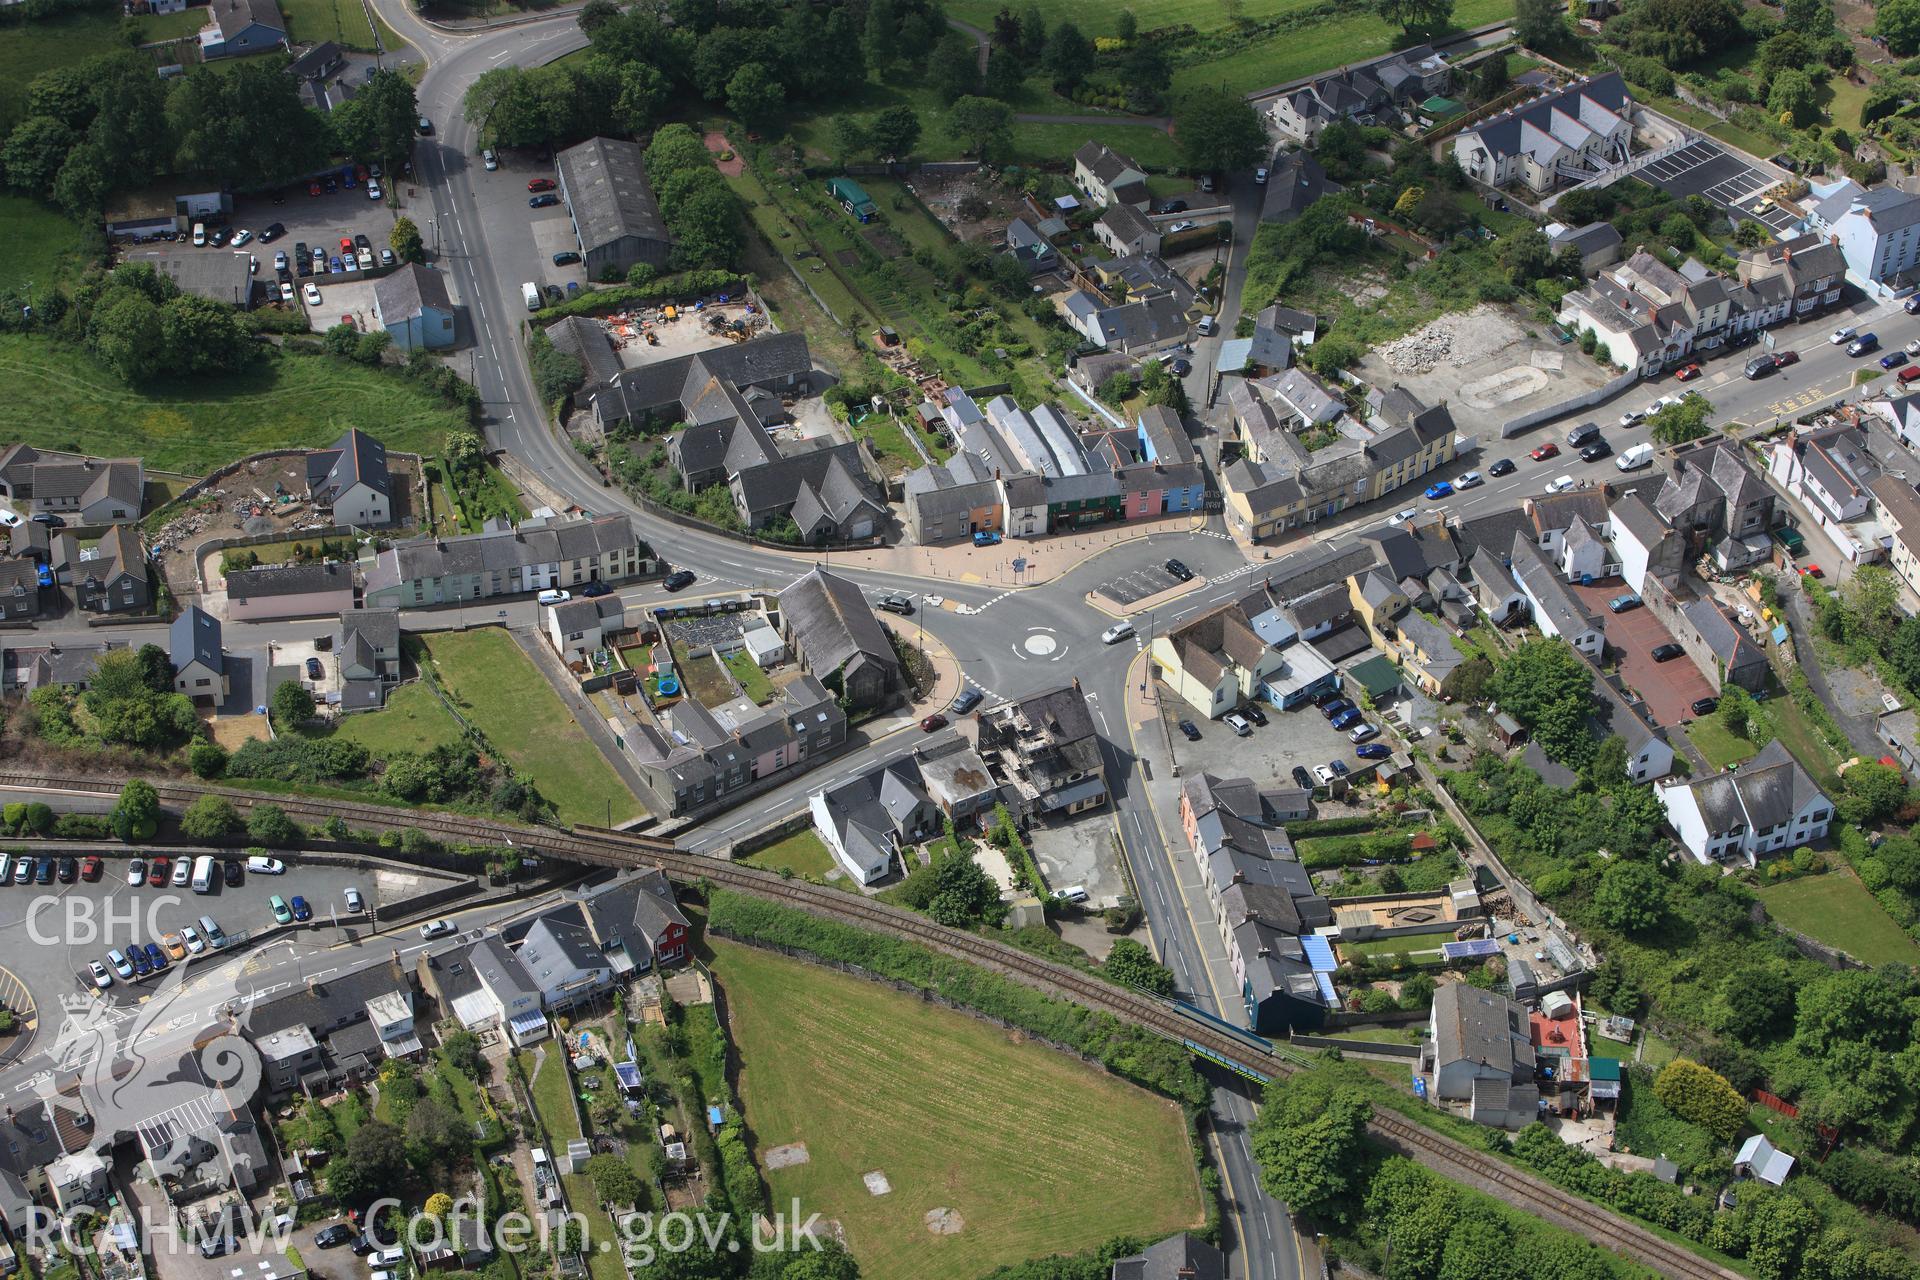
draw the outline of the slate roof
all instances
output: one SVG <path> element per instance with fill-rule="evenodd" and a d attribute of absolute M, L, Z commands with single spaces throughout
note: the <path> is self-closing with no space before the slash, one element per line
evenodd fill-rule
<path fill-rule="evenodd" d="M 1213 1244 L 1182 1232 L 1150 1246 L 1139 1253 L 1114 1259 L 1110 1280 L 1226 1280 L 1227 1271 L 1224 1255 Z"/>
<path fill-rule="evenodd" d="M 609 382 L 623 370 L 605 326 L 594 318 L 582 316 L 567 316 L 546 329 L 546 335 L 555 348 L 572 355 L 580 360 L 585 371 L 587 385 L 596 386 Z"/>
<path fill-rule="evenodd" d="M 1478 989 L 1462 981 L 1443 985 L 1435 992 L 1433 1012 L 1436 1061 L 1440 1067 L 1463 1061 L 1486 1065 L 1517 1080 L 1532 1079 L 1534 1056 L 1526 1010 L 1503 995 Z"/>
<path fill-rule="evenodd" d="M 337 43 L 327 40 L 297 57 L 288 65 L 288 71 L 299 79 L 318 78 L 326 74 L 343 61 L 343 51 Z"/>
<path fill-rule="evenodd" d="M 1721 835 L 1743 824 L 1752 832 L 1782 823 L 1824 796 L 1808 773 L 1777 738 L 1734 772 L 1722 772 L 1684 784 L 1692 793 L 1710 834 Z"/>
<path fill-rule="evenodd" d="M 358 483 L 363 483 L 384 497 L 391 495 L 391 480 L 385 446 L 380 440 L 356 428 L 350 428 L 329 450 L 309 452 L 306 459 L 308 491 L 318 500 L 330 503 Z"/>
<path fill-rule="evenodd" d="M 140 459 L 88 460 L 74 462 L 37 463 L 33 468 L 31 483 L 36 503 L 57 500 L 77 499 L 83 508 L 107 497 L 126 504 L 136 513 L 143 504 L 144 473 Z"/>
<path fill-rule="evenodd" d="M 1251 672 L 1256 669 L 1267 655 L 1268 648 L 1249 624 L 1238 603 L 1228 603 L 1198 617 L 1174 630 L 1168 638 L 1183 667 L 1204 683 L 1213 684 L 1232 666 Z"/>
<path fill-rule="evenodd" d="M 1341 583 L 1375 564 L 1375 552 L 1369 544 L 1358 543 L 1335 549 L 1324 544 L 1291 554 L 1275 564 L 1267 577 L 1267 585 L 1277 599 L 1290 604 L 1311 592 L 1334 583 Z"/>
<path fill-rule="evenodd" d="M 672 242 L 646 175 L 642 149 L 638 143 L 597 136 L 560 152 L 556 158 L 562 184 L 583 245 L 590 252 L 629 236 L 665 244 Z"/>
<path fill-rule="evenodd" d="M 1099 218 L 1099 222 L 1122 243 L 1133 243 L 1143 236 L 1158 237 L 1161 233 L 1160 229 L 1133 205 L 1116 203 L 1108 206 Z"/>
<path fill-rule="evenodd" d="M 1516 535 L 1511 552 L 1513 574 L 1539 608 L 1547 614 L 1563 638 L 1599 629 L 1599 624 L 1580 598 L 1561 579 L 1557 571 L 1541 555 L 1534 543 L 1523 535 Z"/>
<path fill-rule="evenodd" d="M 1667 527 L 1638 496 L 1630 495 L 1615 501 L 1609 511 L 1609 518 L 1615 528 L 1628 532 L 1642 547 L 1651 548 L 1659 544 L 1668 532 Z"/>
<path fill-rule="evenodd" d="M 1138 173 L 1144 173 L 1143 169 L 1129 157 L 1102 143 L 1090 141 L 1081 145 L 1074 154 L 1076 165 L 1084 165 L 1102 184 L 1110 184 L 1129 170 Z"/>
<path fill-rule="evenodd" d="M 388 324 L 411 319 L 429 310 L 451 315 L 452 307 L 444 276 L 440 272 L 417 263 L 408 263 L 376 282 L 374 292 L 376 309 L 383 323 Z"/>
<path fill-rule="evenodd" d="M 411 989 L 405 968 L 390 959 L 382 959 L 347 972 L 311 979 L 303 986 L 295 987 L 268 1001 L 252 1005 L 245 1028 L 252 1038 L 301 1025 L 318 1030 L 365 1019 L 365 1003 L 377 995 Z"/>
<path fill-rule="evenodd" d="M 1478 136 L 1491 154 L 1500 157 L 1526 152 L 1548 165 L 1560 147 L 1577 148 L 1595 132 L 1606 133 L 1631 114 L 1632 99 L 1622 78 L 1617 72 L 1608 72 L 1538 97 L 1467 131 L 1460 136 Z"/>
<path fill-rule="evenodd" d="M 780 592 L 777 598 L 784 623 L 804 650 L 809 668 L 817 672 L 836 671 L 857 654 L 890 664 L 898 661 L 887 634 L 855 582 L 818 567 Z"/>
<path fill-rule="evenodd" d="M 196 605 L 190 605 L 175 618 L 169 629 L 169 658 L 177 671 L 197 662 L 217 675 L 224 672 L 224 658 L 221 623 Z"/>
<path fill-rule="evenodd" d="M 1264 194 L 1260 217 L 1263 222 L 1291 222 L 1320 197 L 1344 192 L 1344 186 L 1332 180 L 1312 152 L 1299 148 L 1287 153 L 1272 165 Z"/>
<path fill-rule="evenodd" d="M 886 511 L 869 482 L 859 443 L 855 442 L 788 456 L 740 469 L 732 477 L 740 502 L 751 515 L 787 507 L 803 532 L 811 528 L 815 520 L 822 515 L 839 527 L 863 506 L 882 516 Z"/>
<path fill-rule="evenodd" d="M 340 562 L 263 566 L 231 572 L 225 575 L 228 598 L 242 601 L 254 599 L 350 589 L 353 584 L 353 566 Z"/>
<path fill-rule="evenodd" d="M 563 633 L 583 632 L 604 625 L 607 621 L 623 619 L 625 606 L 617 595 L 609 593 L 598 597 L 576 597 L 551 607 L 555 623 Z"/>
<path fill-rule="evenodd" d="M 567 916 L 551 913 L 535 921 L 518 950 L 517 958 L 529 977 L 542 986 L 570 980 L 576 975 L 610 967 L 576 912 L 569 911 Z"/>
<path fill-rule="evenodd" d="M 257 24 L 285 33 L 286 25 L 276 0 L 212 0 L 209 9 L 210 16 L 219 27 L 224 39 L 230 39 L 250 25 Z"/>
<path fill-rule="evenodd" d="M 786 332 L 759 335 L 742 343 L 730 343 L 620 372 L 599 393 L 602 414 L 615 418 L 671 408 L 678 409 L 715 378 L 741 389 L 786 381 L 811 371 L 811 357 L 804 332 Z"/>
<path fill-rule="evenodd" d="M 1743 629 L 1730 620 L 1716 602 L 1703 598 L 1690 602 L 1682 607 L 1682 611 L 1729 673 L 1766 662 L 1764 655 Z"/>
<path fill-rule="evenodd" d="M 1623 239 L 1620 232 L 1609 222 L 1593 222 L 1577 228 L 1563 228 L 1548 238 L 1556 251 L 1573 248 L 1586 256 L 1621 244 Z"/>
<path fill-rule="evenodd" d="M 388 588 L 402 582 L 491 572 L 495 570 L 591 558 L 638 545 L 629 516 L 623 514 L 594 517 L 546 517 L 530 519 L 516 527 L 498 524 L 481 532 L 442 539 L 428 537 L 395 544 L 382 553 L 367 580 L 368 591 Z"/>

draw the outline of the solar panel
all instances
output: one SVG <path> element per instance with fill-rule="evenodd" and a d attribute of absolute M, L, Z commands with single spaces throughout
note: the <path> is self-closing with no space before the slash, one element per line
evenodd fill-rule
<path fill-rule="evenodd" d="M 1340 1003 L 1330 978 L 1326 973 L 1315 972 L 1313 976 L 1323 999 L 1329 1008 L 1338 1008 Z"/>
<path fill-rule="evenodd" d="M 1303 935 L 1300 940 L 1303 952 L 1314 972 L 1334 972 L 1338 967 L 1331 946 L 1325 937 L 1317 935 Z"/>
<path fill-rule="evenodd" d="M 1499 953 L 1498 940 L 1490 938 L 1445 942 L 1442 948 L 1443 956 L 1449 960 L 1466 958 L 1489 957 Z"/>

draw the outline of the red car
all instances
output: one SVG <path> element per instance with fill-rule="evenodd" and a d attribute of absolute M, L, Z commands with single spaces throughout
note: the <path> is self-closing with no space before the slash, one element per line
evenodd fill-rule
<path fill-rule="evenodd" d="M 1800 568 L 1799 573 L 1804 576 L 1809 576 L 1817 579 L 1824 577 L 1824 573 L 1821 567 L 1817 563 L 1813 563 Z"/>
<path fill-rule="evenodd" d="M 1783 368 L 1798 363 L 1800 358 L 1796 350 L 1779 351 L 1775 356 L 1775 368 Z"/>
<path fill-rule="evenodd" d="M 308 193 L 310 197 L 319 197 L 322 193 L 322 186 L 318 180 L 309 182 Z"/>
<path fill-rule="evenodd" d="M 553 191 L 558 187 L 555 180 L 547 178 L 539 178 L 528 181 L 527 190 L 531 193 L 539 193 Z"/>
<path fill-rule="evenodd" d="M 355 244 L 352 238 L 344 236 L 340 238 L 339 243 L 342 253 L 351 255 L 354 252 Z"/>
<path fill-rule="evenodd" d="M 1909 365 L 1898 372 L 1897 379 L 1903 385 L 1907 385 L 1920 380 L 1920 365 Z"/>
<path fill-rule="evenodd" d="M 1699 377 L 1701 373 L 1700 366 L 1696 363 L 1690 363 L 1677 371 L 1675 376 L 1678 381 L 1687 382 Z"/>
<path fill-rule="evenodd" d="M 1552 442 L 1546 442 L 1531 451 L 1529 457 L 1535 461 L 1541 461 L 1558 456 L 1560 452 L 1559 446 Z"/>
<path fill-rule="evenodd" d="M 90 855 L 82 860 L 80 871 L 80 876 L 83 881 L 94 882 L 101 880 L 103 872 L 103 862 L 98 856 Z"/>
<path fill-rule="evenodd" d="M 166 855 L 158 855 L 152 859 L 147 883 L 152 887 L 166 887 L 170 874 L 170 858 Z"/>
<path fill-rule="evenodd" d="M 922 731 L 931 733 L 947 726 L 948 720 L 943 714 L 935 713 L 924 718 L 921 722 Z"/>

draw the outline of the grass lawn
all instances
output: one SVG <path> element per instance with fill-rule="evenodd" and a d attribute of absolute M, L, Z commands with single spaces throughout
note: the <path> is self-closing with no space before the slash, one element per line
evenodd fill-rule
<path fill-rule="evenodd" d="M 440 504 L 445 507 L 441 515 L 442 522 L 458 526 L 448 532 L 471 533 L 480 532 L 488 519 L 497 515 L 509 517 L 516 523 L 527 516 L 528 512 L 517 487 L 498 467 L 487 464 L 481 484 L 466 494 L 467 501 L 464 506 L 459 502 L 443 469 L 440 490 Z"/>
<path fill-rule="evenodd" d="M 773 684 L 749 653 L 742 649 L 726 656 L 725 665 L 738 681 L 746 695 L 758 705 L 764 705 L 773 698 L 775 691 Z"/>
<path fill-rule="evenodd" d="M 331 733 L 335 736 L 359 743 L 375 756 L 385 757 L 401 751 L 426 752 L 438 746 L 458 744 L 463 736 L 458 724 L 424 682 L 416 681 L 391 691 L 384 709 L 358 713 L 345 717 Z"/>
<path fill-rule="evenodd" d="M 518 1055 L 521 1065 L 530 1078 L 533 1103 L 549 1136 L 557 1146 L 565 1141 L 583 1136 L 574 1111 L 569 1102 L 571 1079 L 564 1058 L 565 1051 L 555 1042 L 548 1042 L 537 1072 L 534 1065 L 541 1055 L 538 1051 L 523 1051 Z"/>
<path fill-rule="evenodd" d="M 680 661 L 679 666 L 684 685 L 689 695 L 706 707 L 717 706 L 729 701 L 736 695 L 718 660 L 712 654 Z"/>
<path fill-rule="evenodd" d="M 316 43 L 330 40 L 357 51 L 372 52 L 375 46 L 373 33 L 360 0 L 285 0 L 281 7 L 288 25 L 290 38 L 297 42 Z"/>
<path fill-rule="evenodd" d="M 453 701 L 522 775 L 530 779 L 555 806 L 561 821 L 571 823 L 622 821 L 640 813 L 639 804 L 545 680 L 503 630 L 484 628 L 468 632 L 436 634 L 424 641 L 430 658 Z"/>
<path fill-rule="evenodd" d="M 775 871 L 785 869 L 802 878 L 822 880 L 835 865 L 830 851 L 815 831 L 808 827 L 739 860 L 749 865 Z"/>
<path fill-rule="evenodd" d="M 1432 934 L 1369 939 L 1356 942 L 1340 942 L 1340 950 L 1367 955 L 1403 955 L 1427 952 L 1439 953 L 1448 936 L 1444 934 Z"/>
<path fill-rule="evenodd" d="M 0 196 L 0 224 L 7 228 L 8 253 L 0 256 L 0 289 L 42 287 L 76 275 L 81 265 L 82 239 L 78 226 L 37 201 L 15 195 Z M 17 38 L 18 30 L 8 33 Z"/>
<path fill-rule="evenodd" d="M 1765 704 L 1773 718 L 1777 735 L 1827 792 L 1831 794 L 1840 786 L 1837 771 L 1838 761 L 1826 738 L 1791 697 L 1782 695 L 1775 697 Z"/>
<path fill-rule="evenodd" d="M 809 1162 L 774 1171 L 767 1177 L 774 1204 L 798 1197 L 802 1210 L 840 1221 L 849 1247 L 869 1280 L 970 1280 L 996 1267 L 1047 1253 L 1076 1253 L 1124 1232 L 1149 1239 L 1198 1224 L 1202 1215 L 1194 1158 L 1175 1105 L 977 1020 L 823 968 L 752 949 L 716 941 L 714 969 L 726 991 L 739 1053 L 744 1107 L 761 1152 L 794 1141 L 808 1146 Z M 953 1234 L 932 1235 L 924 1216 L 939 1207 L 956 1213 L 964 1225 Z M 882 1171 L 893 1187 L 886 1196 L 869 1195 L 861 1176 Z M 858 1091 L 820 1088 L 820 1081 L 856 1077 L 865 1082 Z"/>
<path fill-rule="evenodd" d="M 620 1253 L 621 1239 L 611 1218 L 600 1205 L 592 1180 L 584 1174 L 562 1174 L 562 1180 L 570 1209 L 584 1218 L 587 1245 L 585 1253 L 589 1273 L 594 1280 L 630 1280 Z"/>
<path fill-rule="evenodd" d="M 1173 169 L 1181 163 L 1178 148 L 1170 134 L 1151 126 L 1129 123 L 1121 117 L 1113 123 L 1087 124 L 1065 124 L 1016 121 L 1012 127 L 1012 150 L 1015 161 L 1025 163 L 1058 162 L 1089 140 L 1098 141 L 1130 155 L 1148 169 Z M 1066 105 L 1058 108 L 1062 114 L 1085 109 Z M 1183 189 L 1191 184 L 1177 184 Z"/>
<path fill-rule="evenodd" d="M 1175 95 L 1192 88 L 1224 85 L 1227 92 L 1241 95 L 1349 63 L 1376 57 L 1411 43 L 1399 27 L 1367 10 L 1284 31 L 1247 45 L 1233 53 L 1176 69 L 1172 88 Z M 1453 26 L 1464 29 L 1513 16 L 1512 0 L 1460 0 L 1453 11 Z M 1262 7 L 1258 2 L 1247 5 L 1249 17 Z M 1152 26 L 1142 14 L 1140 23 L 1142 30 Z M 1272 13 L 1298 6 L 1282 3 Z"/>
<path fill-rule="evenodd" d="M 1724 769 L 1730 764 L 1746 760 L 1758 751 L 1758 746 L 1747 738 L 1734 735 L 1716 716 L 1708 716 L 1696 720 L 1685 728 L 1686 735 L 1715 769 Z"/>
<path fill-rule="evenodd" d="M 424 388 L 398 375 L 318 356 L 271 354 L 240 375 L 129 387 L 80 350 L 37 335 L 0 335 L 0 379 L 9 384 L 8 408 L 0 408 L 0 437 L 42 447 L 108 456 L 142 455 L 151 468 L 198 475 L 246 454 L 269 448 L 326 446 L 352 425 L 376 432 L 391 450 L 432 454 L 441 450 L 446 432 L 464 426 L 461 417 Z"/>
<path fill-rule="evenodd" d="M 1887 963 L 1920 964 L 1920 949 L 1885 911 L 1849 869 L 1835 869 L 1823 875 L 1810 875 L 1760 888 L 1759 895 L 1768 912 L 1781 924 L 1843 950 L 1867 964 L 1876 966 Z"/>
<path fill-rule="evenodd" d="M 924 465 L 925 461 L 908 440 L 900 418 L 890 413 L 867 413 L 851 426 L 853 434 L 868 439 L 883 468 L 891 475 L 909 471 Z"/>

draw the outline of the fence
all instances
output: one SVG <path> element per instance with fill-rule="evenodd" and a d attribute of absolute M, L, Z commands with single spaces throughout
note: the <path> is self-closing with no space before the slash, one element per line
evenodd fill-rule
<path fill-rule="evenodd" d="M 1375 1055 L 1417 1060 L 1421 1052 L 1421 1046 L 1388 1042 L 1381 1042 L 1326 1036 L 1294 1034 L 1289 1036 L 1289 1043 L 1294 1046 L 1317 1049 L 1332 1049 L 1348 1053 Z"/>
<path fill-rule="evenodd" d="M 1505 423 L 1500 430 L 1501 439 L 1510 438 L 1537 425 L 1586 409 L 1610 399 L 1642 380 L 1638 373 L 1629 371 L 1604 384 L 1600 388 L 1520 416 Z"/>

